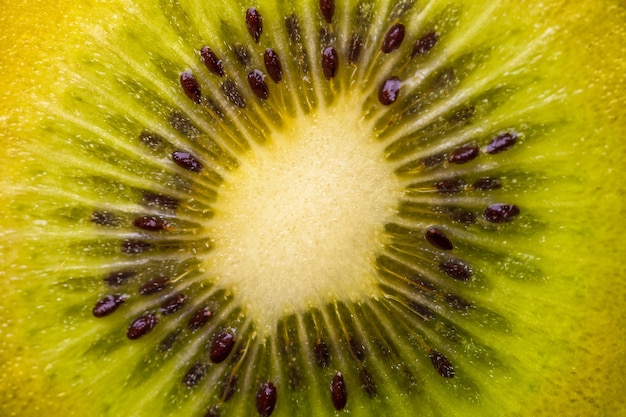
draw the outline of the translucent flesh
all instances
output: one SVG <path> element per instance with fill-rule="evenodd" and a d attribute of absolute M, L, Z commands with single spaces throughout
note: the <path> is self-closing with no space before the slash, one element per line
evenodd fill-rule
<path fill-rule="evenodd" d="M 504 176 L 509 185 L 501 191 L 470 196 L 466 205 L 480 207 L 503 198 L 520 205 L 525 220 L 475 236 L 449 222 L 460 253 L 485 277 L 469 286 L 449 285 L 482 307 L 473 319 L 450 316 L 466 332 L 462 351 L 453 355 L 459 372 L 457 380 L 445 381 L 423 365 L 424 358 L 412 353 L 421 342 L 400 340 L 397 346 L 400 358 L 415 358 L 422 383 L 412 396 L 391 384 L 379 387 L 384 394 L 371 401 L 354 382 L 351 386 L 349 408 L 356 415 L 411 415 L 418 409 L 425 415 L 621 415 L 624 411 L 624 342 L 621 336 L 624 321 L 623 212 L 624 105 L 626 57 L 625 12 L 618 2 L 603 1 L 574 5 L 565 1 L 535 2 L 501 2 L 465 5 L 461 26 L 463 36 L 446 41 L 446 50 L 425 61 L 423 69 L 404 79 L 405 91 L 451 61 L 463 70 L 462 50 L 477 54 L 469 59 L 485 67 L 470 74 L 450 100 L 434 104 L 425 115 L 389 129 L 380 142 L 389 145 L 387 157 L 396 168 L 437 150 L 446 151 L 510 123 L 530 126 L 520 146 L 501 156 L 481 159 L 471 167 L 450 168 L 414 178 L 417 185 L 405 197 L 418 208 L 440 200 L 417 193 L 456 169 L 461 174 L 477 172 Z M 163 127 L 158 112 L 138 107 L 132 98 L 107 97 L 105 93 L 125 94 L 115 82 L 126 71 L 149 85 L 151 66 L 133 67 L 132 55 L 150 47 L 151 31 L 144 31 L 147 40 L 118 47 L 119 39 L 131 40 L 148 20 L 156 27 L 165 20 L 157 5 L 137 6 L 130 3 L 28 4 L 2 5 L 0 44 L 6 52 L 0 59 L 2 103 L 0 139 L 3 143 L 1 228 L 2 280 L 0 357 L 4 371 L 0 381 L 2 415 L 88 415 L 154 415 L 155 409 L 202 414 L 204 404 L 192 391 L 180 388 L 181 369 L 186 371 L 203 340 L 195 341 L 173 360 L 151 359 L 156 339 L 131 344 L 115 335 L 126 330 L 126 320 L 114 326 L 90 317 L 90 309 L 102 290 L 100 275 L 119 261 L 104 245 L 109 237 L 87 221 L 76 221 L 72 207 L 102 206 L 133 210 L 126 196 L 135 186 L 168 191 L 171 170 L 107 125 L 94 105 L 132 108 L 134 118 Z M 327 386 L 333 372 L 304 374 L 311 390 L 287 397 L 284 358 L 276 342 L 266 348 L 250 335 L 250 360 L 239 378 L 246 380 L 238 395 L 254 389 L 258 372 L 279 381 L 279 403 L 275 415 L 295 413 L 302 408 L 319 414 L 332 410 Z M 165 55 L 175 63 L 171 73 L 201 66 L 194 51 L 221 34 L 219 19 L 238 23 L 235 31 L 242 32 L 242 5 L 188 13 L 192 30 L 158 31 Z M 402 152 L 402 138 L 455 106 L 477 99 L 484 90 L 494 93 L 487 99 L 503 103 L 482 122 L 426 144 L 423 151 Z M 286 91 L 288 120 L 299 120 L 293 109 L 333 104 L 333 92 L 317 67 L 310 92 Z M 360 329 L 375 316 L 379 332 L 408 331 L 383 314 L 385 304 L 365 304 L 345 326 Z M 284 7 L 261 3 L 267 32 L 279 51 L 288 49 L 277 28 L 283 21 Z M 264 316 L 261 310 L 242 316 L 235 301 L 224 309 L 223 317 L 247 336 Z M 305 344 L 311 336 L 303 333 L 314 316 L 329 323 L 330 340 L 342 340 L 341 321 L 325 310 L 297 320 L 298 340 Z M 413 39 L 428 19 L 446 10 L 440 2 L 430 2 L 407 26 Z M 155 77 L 151 85 L 184 109 L 192 104 L 161 77 Z M 388 122 L 374 98 L 378 82 L 358 84 L 366 107 Z M 366 364 L 379 382 L 397 377 L 391 367 L 368 359 Z M 269 123 L 280 107 L 276 94 L 270 103 L 275 112 L 263 113 L 256 103 L 247 108 Z M 110 155 L 93 155 L 89 149 L 102 149 L 94 138 L 119 147 Z M 248 415 L 251 399 L 229 404 L 234 415 Z M 343 287 L 328 296 L 338 310 L 355 297 L 341 298 Z M 231 170 L 226 162 L 215 169 L 228 181 L 246 170 Z M 336 368 L 352 368 L 350 354 L 336 351 Z M 284 89 L 294 85 L 298 67 L 289 61 Z M 302 16 L 316 8 L 316 1 L 289 6 Z M 91 102 L 72 113 L 72 93 Z M 387 75 L 367 67 L 357 67 L 358 77 Z M 126 187 L 118 193 L 96 179 L 111 179 Z M 346 92 L 349 78 L 341 74 L 334 91 Z M 511 87 L 512 100 L 501 100 L 497 86 Z M 211 192 L 194 196 L 200 206 L 213 200 Z M 243 119 L 232 119 L 241 130 L 257 129 Z M 300 369 L 311 366 L 309 358 L 294 358 Z M 192 209 L 183 227 L 197 227 Z M 202 253 L 212 242 L 208 238 L 192 250 Z M 121 153 L 131 162 L 126 166 L 113 160 Z M 213 180 L 209 175 L 201 180 L 211 190 Z M 382 15 L 374 14 L 382 27 L 388 26 Z M 339 4 L 339 19 L 350 5 Z M 376 4 L 375 11 L 387 10 L 387 3 Z M 125 61 L 123 69 L 107 65 Z M 379 243 L 375 232 L 369 246 Z M 112 232 L 123 238 L 129 231 Z M 102 47 L 103 60 L 94 54 Z"/>

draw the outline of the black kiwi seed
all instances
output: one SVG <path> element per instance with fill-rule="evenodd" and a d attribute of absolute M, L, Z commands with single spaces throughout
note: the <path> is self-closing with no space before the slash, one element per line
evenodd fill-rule
<path fill-rule="evenodd" d="M 489 177 L 484 177 L 486 178 L 481 178 L 475 181 L 472 185 L 473 188 L 477 190 L 486 191 L 500 189 L 502 186 L 501 182 L 498 179 Z"/>
<path fill-rule="evenodd" d="M 471 268 L 466 264 L 462 261 L 455 259 L 449 259 L 444 261 L 439 264 L 439 268 L 447 275 L 452 278 L 459 281 L 468 281 L 472 276 L 473 272 Z"/>
<path fill-rule="evenodd" d="M 202 101 L 202 96 L 199 83 L 198 82 L 192 73 L 186 71 L 180 74 L 180 83 L 183 90 L 187 97 L 195 103 L 199 105 Z"/>
<path fill-rule="evenodd" d="M 380 103 L 384 105 L 388 105 L 392 104 L 397 100 L 401 86 L 401 82 L 399 78 L 395 77 L 391 77 L 383 82 L 380 87 L 378 93 L 378 99 Z"/>
<path fill-rule="evenodd" d="M 333 377 L 330 384 L 331 399 L 332 403 L 336 410 L 340 410 L 344 409 L 347 403 L 348 392 L 343 376 L 341 372 L 337 372 Z"/>
<path fill-rule="evenodd" d="M 459 148 L 454 151 L 448 158 L 448 162 L 458 164 L 462 164 L 470 161 L 474 159 L 479 156 L 479 147 L 476 145 L 466 145 Z"/>
<path fill-rule="evenodd" d="M 258 43 L 262 32 L 263 26 L 263 20 L 261 15 L 256 8 L 251 7 L 247 10 L 245 19 L 248 30 L 254 41 Z"/>
<path fill-rule="evenodd" d="M 206 46 L 201 49 L 200 53 L 202 60 L 209 71 L 221 77 L 225 77 L 225 72 L 224 72 L 222 60 L 214 53 L 210 47 Z"/>
<path fill-rule="evenodd" d="M 497 203 L 489 206 L 484 210 L 483 217 L 488 221 L 494 223 L 504 223 L 509 222 L 519 215 L 520 211 L 518 207 L 514 205 L 509 204 Z"/>
<path fill-rule="evenodd" d="M 455 375 L 455 370 L 450 361 L 442 354 L 436 351 L 431 349 L 429 353 L 429 357 L 434 367 L 441 376 L 445 378 L 453 378 Z"/>
<path fill-rule="evenodd" d="M 182 293 L 178 293 L 170 297 L 163 302 L 159 308 L 159 312 L 164 315 L 169 315 L 173 314 L 181 309 L 184 305 L 187 299 L 186 295 Z"/>
<path fill-rule="evenodd" d="M 153 313 L 148 313 L 136 319 L 132 322 L 128 328 L 127 333 L 127 338 L 133 340 L 138 339 L 142 337 L 152 331 L 158 322 L 158 317 Z"/>
<path fill-rule="evenodd" d="M 257 97 L 264 100 L 269 97 L 269 90 L 267 85 L 265 81 L 265 74 L 258 70 L 254 70 L 247 74 L 247 77 L 250 87 Z"/>
<path fill-rule="evenodd" d="M 374 381 L 373 377 L 369 371 L 364 366 L 359 372 L 359 377 L 361 384 L 361 388 L 367 393 L 368 397 L 373 398 L 377 395 L 378 391 L 376 384 Z"/>
<path fill-rule="evenodd" d="M 235 83 L 231 80 L 227 79 L 222 84 L 222 90 L 228 100 L 232 103 L 238 107 L 242 108 L 246 108 L 246 103 L 243 97 L 239 91 Z"/>
<path fill-rule="evenodd" d="M 199 382 L 203 379 L 208 369 L 208 365 L 201 363 L 196 363 L 190 368 L 184 376 L 182 383 L 186 386 L 191 388 L 197 386 Z"/>
<path fill-rule="evenodd" d="M 282 79 L 283 74 L 282 65 L 279 57 L 277 53 L 271 48 L 267 48 L 264 55 L 264 61 L 266 70 L 270 77 L 275 83 L 279 83 Z"/>
<path fill-rule="evenodd" d="M 335 7 L 335 1 L 333 0 L 320 0 L 319 4 L 322 15 L 327 23 L 332 23 L 333 15 L 334 17 Z"/>
<path fill-rule="evenodd" d="M 146 230 L 153 231 L 163 230 L 167 225 L 166 221 L 162 218 L 157 216 L 143 216 L 138 218 L 133 221 L 133 225 L 138 228 Z"/>
<path fill-rule="evenodd" d="M 142 198 L 145 205 L 150 206 L 157 206 L 164 209 L 176 210 L 179 204 L 179 200 L 173 197 L 161 194 L 157 194 L 149 192 L 144 193 Z"/>
<path fill-rule="evenodd" d="M 233 394 L 235 393 L 238 379 L 236 375 L 229 375 L 224 382 L 221 383 L 222 388 L 220 396 L 221 400 L 225 402 L 232 398 Z"/>
<path fill-rule="evenodd" d="M 509 149 L 516 143 L 518 138 L 516 134 L 511 132 L 500 134 L 493 138 L 491 142 L 487 146 L 486 152 L 489 154 L 497 154 L 501 152 L 505 151 Z"/>
<path fill-rule="evenodd" d="M 128 279 L 136 275 L 136 271 L 116 271 L 112 272 L 104 278 L 104 282 L 109 286 L 114 287 L 120 286 L 126 283 Z"/>
<path fill-rule="evenodd" d="M 386 34 L 382 44 L 381 49 L 383 53 L 389 53 L 399 48 L 401 45 L 405 35 L 405 26 L 400 23 L 396 23 L 390 28 Z"/>
<path fill-rule="evenodd" d="M 263 417 L 267 417 L 271 415 L 276 405 L 277 399 L 277 390 L 275 386 L 272 382 L 268 382 L 261 385 L 257 392 L 256 399 L 256 408 L 259 415 Z"/>
<path fill-rule="evenodd" d="M 358 34 L 354 34 L 351 39 L 348 54 L 348 62 L 351 64 L 355 64 L 358 62 L 363 45 L 363 41 L 362 37 Z"/>
<path fill-rule="evenodd" d="M 159 151 L 163 150 L 166 146 L 166 140 L 158 134 L 144 130 L 139 134 L 139 139 L 142 144 L 148 148 L 155 151 Z"/>
<path fill-rule="evenodd" d="M 190 318 L 187 326 L 190 330 L 194 331 L 199 329 L 205 325 L 213 316 L 213 311 L 207 306 L 203 306 L 194 312 Z"/>
<path fill-rule="evenodd" d="M 452 179 L 440 181 L 435 183 L 435 186 L 438 192 L 442 194 L 451 194 L 458 193 L 464 190 L 466 184 L 463 179 L 459 178 L 460 179 Z"/>
<path fill-rule="evenodd" d="M 179 166 L 189 171 L 194 172 L 200 172 L 203 170 L 203 166 L 201 162 L 194 156 L 191 153 L 183 151 L 174 151 L 171 156 L 173 161 Z"/>
<path fill-rule="evenodd" d="M 120 223 L 119 219 L 113 213 L 106 211 L 93 211 L 90 216 L 90 220 L 95 224 L 103 226 L 118 226 Z"/>
<path fill-rule="evenodd" d="M 324 339 L 318 338 L 315 343 L 314 350 L 315 359 L 318 366 L 322 368 L 328 368 L 330 361 L 330 353 L 327 345 Z"/>
<path fill-rule="evenodd" d="M 435 31 L 431 31 L 423 36 L 417 40 L 412 51 L 412 57 L 415 56 L 423 55 L 429 52 L 436 44 L 439 38 L 439 36 Z"/>
<path fill-rule="evenodd" d="M 322 53 L 322 64 L 323 72 L 324 76 L 328 79 L 332 78 L 336 75 L 338 68 L 339 62 L 339 58 L 337 50 L 332 46 L 327 46 Z"/>
<path fill-rule="evenodd" d="M 432 245 L 437 248 L 444 250 L 452 250 L 454 247 L 452 243 L 444 233 L 444 232 L 439 229 L 432 226 L 425 230 L 425 236 L 427 241 Z"/>
<path fill-rule="evenodd" d="M 168 277 L 163 276 L 159 276 L 150 280 L 146 282 L 139 288 L 139 292 L 141 295 L 148 296 L 162 291 L 170 285 L 171 281 Z"/>
<path fill-rule="evenodd" d="M 138 254 L 146 252 L 154 248 L 153 244 L 141 240 L 131 239 L 127 239 L 122 242 L 121 249 L 122 253 L 129 254 Z"/>
<path fill-rule="evenodd" d="M 224 361 L 228 356 L 231 352 L 235 344 L 235 339 L 234 335 L 229 332 L 222 332 L 214 338 L 211 344 L 210 351 L 210 360 L 214 363 L 219 363 Z"/>
<path fill-rule="evenodd" d="M 104 317 L 112 313 L 120 307 L 126 300 L 126 296 L 119 294 L 114 294 L 112 295 L 108 295 L 104 297 L 97 302 L 93 308 L 92 312 L 95 317 Z"/>

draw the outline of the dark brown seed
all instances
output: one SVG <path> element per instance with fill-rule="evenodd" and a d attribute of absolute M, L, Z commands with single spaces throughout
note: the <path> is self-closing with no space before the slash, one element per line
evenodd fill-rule
<path fill-rule="evenodd" d="M 119 219 L 112 213 L 107 211 L 93 211 L 90 216 L 90 221 L 97 225 L 113 227 L 119 225 L 120 223 Z"/>
<path fill-rule="evenodd" d="M 419 55 L 423 55 L 429 52 L 436 44 L 440 36 L 434 31 L 424 34 L 420 39 L 418 39 L 415 44 L 411 56 L 413 57 Z"/>
<path fill-rule="evenodd" d="M 289 368 L 288 375 L 289 385 L 290 389 L 294 391 L 296 390 L 301 386 L 302 382 L 302 377 L 299 371 L 295 366 L 291 365 Z"/>
<path fill-rule="evenodd" d="M 180 335 L 180 331 L 179 330 L 175 330 L 165 337 L 159 345 L 159 351 L 162 352 L 166 352 L 172 349 L 172 348 Z"/>
<path fill-rule="evenodd" d="M 172 127 L 184 135 L 189 138 L 196 138 L 200 136 L 200 132 L 198 128 L 194 126 L 191 120 L 186 116 L 178 112 L 172 112 L 169 117 L 169 122 Z"/>
<path fill-rule="evenodd" d="M 353 354 L 357 360 L 362 361 L 365 359 L 365 352 L 366 354 L 365 348 L 357 339 L 351 336 L 348 339 L 350 349 Z"/>
<path fill-rule="evenodd" d="M 396 23 L 389 29 L 385 36 L 381 49 L 383 53 L 389 53 L 399 48 L 404 38 L 405 34 L 405 29 L 404 25 L 400 23 Z"/>
<path fill-rule="evenodd" d="M 140 133 L 139 138 L 140 142 L 145 146 L 150 149 L 154 151 L 158 151 L 163 150 L 166 146 L 166 142 L 164 138 L 157 134 L 145 130 Z"/>
<path fill-rule="evenodd" d="M 146 192 L 143 196 L 143 201 L 145 205 L 150 206 L 157 206 L 165 209 L 176 210 L 179 204 L 179 202 L 176 198 L 165 195 L 157 194 Z"/>
<path fill-rule="evenodd" d="M 213 313 L 208 306 L 200 307 L 197 311 L 196 310 L 189 320 L 188 324 L 188 328 L 193 331 L 197 330 L 204 326 L 212 317 Z"/>
<path fill-rule="evenodd" d="M 231 80 L 227 80 L 222 83 L 222 90 L 228 100 L 232 103 L 238 107 L 243 108 L 246 106 L 245 101 L 238 89 L 235 83 Z"/>
<path fill-rule="evenodd" d="M 333 78 L 335 76 L 338 69 L 339 62 L 339 58 L 338 54 L 336 50 L 333 46 L 327 46 L 322 53 L 322 67 L 324 75 L 327 79 Z"/>
<path fill-rule="evenodd" d="M 128 279 L 136 275 L 136 271 L 118 271 L 110 273 L 106 278 L 105 276 L 104 281 L 108 286 L 115 287 L 123 285 Z"/>
<path fill-rule="evenodd" d="M 439 268 L 447 275 L 452 278 L 456 280 L 466 282 L 472 277 L 473 271 L 468 265 L 461 261 L 456 259 L 449 259 L 444 261 L 439 264 Z"/>
<path fill-rule="evenodd" d="M 155 278 L 144 283 L 139 289 L 139 294 L 146 296 L 154 294 L 163 290 L 168 287 L 170 283 L 170 279 L 167 277 L 162 276 Z"/>
<path fill-rule="evenodd" d="M 121 251 L 126 254 L 137 254 L 145 252 L 151 250 L 155 246 L 147 242 L 139 240 L 131 239 L 127 239 L 121 243 Z"/>
<path fill-rule="evenodd" d="M 112 313 L 117 310 L 119 306 L 125 302 L 126 298 L 124 295 L 118 294 L 108 295 L 97 301 L 92 311 L 94 316 L 99 318 L 104 317 Z"/>
<path fill-rule="evenodd" d="M 128 328 L 127 333 L 127 337 L 132 340 L 137 339 L 149 333 L 155 327 L 158 322 L 158 317 L 153 313 L 149 313 L 134 320 Z"/>
<path fill-rule="evenodd" d="M 299 44 L 301 37 L 300 32 L 299 21 L 295 13 L 285 17 L 285 23 L 287 31 L 289 35 L 290 41 L 295 44 Z"/>
<path fill-rule="evenodd" d="M 455 375 L 455 371 L 452 365 L 448 359 L 442 354 L 432 349 L 431 349 L 429 353 L 429 357 L 434 367 L 441 376 L 445 378 L 453 378 Z"/>
<path fill-rule="evenodd" d="M 445 159 L 445 155 L 443 154 L 436 154 L 423 159 L 423 163 L 426 168 L 430 168 L 438 165 L 442 163 Z"/>
<path fill-rule="evenodd" d="M 314 354 L 317 365 L 322 368 L 327 368 L 330 362 L 330 353 L 327 346 L 326 342 L 322 339 L 318 338 L 315 343 L 314 350 Z"/>
<path fill-rule="evenodd" d="M 397 100 L 401 86 L 401 81 L 396 77 L 391 77 L 383 82 L 380 87 L 378 93 L 378 99 L 381 104 L 385 105 L 389 105 L 393 103 Z"/>
<path fill-rule="evenodd" d="M 169 315 L 173 314 L 179 310 L 183 307 L 187 299 L 186 295 L 182 293 L 177 293 L 164 301 L 159 308 L 159 312 L 164 315 Z"/>
<path fill-rule="evenodd" d="M 435 188 L 436 186 L 438 192 L 442 194 L 452 194 L 460 192 L 464 190 L 466 184 L 463 179 L 453 179 L 449 180 L 445 180 L 435 183 Z"/>
<path fill-rule="evenodd" d="M 361 387 L 366 393 L 370 398 L 374 398 L 377 394 L 377 387 L 374 381 L 372 376 L 366 368 L 362 368 L 359 372 L 359 378 L 361 383 Z"/>
<path fill-rule="evenodd" d="M 424 305 L 413 301 L 412 301 L 408 303 L 409 308 L 410 308 L 422 318 L 427 321 L 433 320 L 435 318 L 435 314 L 431 309 Z"/>
<path fill-rule="evenodd" d="M 245 20 L 246 18 L 246 24 L 248 31 L 256 43 L 259 41 L 262 31 L 262 26 L 263 20 L 261 15 L 253 6 L 247 9 Z"/>
<path fill-rule="evenodd" d="M 498 179 L 487 177 L 476 180 L 473 184 L 473 188 L 477 190 L 487 191 L 492 190 L 500 189 L 502 186 L 501 182 Z"/>
<path fill-rule="evenodd" d="M 215 337 L 211 343 L 210 352 L 210 360 L 215 363 L 219 363 L 225 360 L 228 356 L 232 350 L 235 344 L 235 336 L 228 332 L 223 332 Z"/>
<path fill-rule="evenodd" d="M 187 97 L 195 103 L 200 104 L 202 100 L 201 90 L 199 84 L 193 74 L 186 71 L 180 74 L 180 83 L 183 90 Z"/>
<path fill-rule="evenodd" d="M 194 172 L 200 172 L 203 170 L 203 166 L 199 160 L 194 156 L 191 153 L 182 151 L 174 151 L 172 154 L 172 160 L 179 166 L 189 171 Z"/>
<path fill-rule="evenodd" d="M 425 232 L 425 237 L 428 242 L 435 247 L 439 249 L 446 250 L 452 250 L 454 247 L 452 243 L 442 230 L 432 226 L 427 228 Z"/>
<path fill-rule="evenodd" d="M 332 23 L 333 15 L 334 17 L 335 5 L 335 1 L 333 0 L 320 0 L 319 4 L 322 15 L 327 23 Z"/>
<path fill-rule="evenodd" d="M 471 304 L 467 301 L 460 297 L 456 295 L 451 294 L 447 294 L 445 297 L 445 301 L 454 309 L 458 311 L 467 311 L 471 306 Z"/>
<path fill-rule="evenodd" d="M 462 147 L 457 149 L 447 158 L 450 163 L 462 164 L 470 161 L 474 159 L 479 156 L 479 147 L 475 145 L 466 145 Z"/>
<path fill-rule="evenodd" d="M 352 37 L 350 43 L 350 47 L 348 53 L 348 60 L 349 64 L 355 64 L 358 62 L 361 52 L 363 43 L 362 37 L 358 34 L 355 33 Z"/>
<path fill-rule="evenodd" d="M 451 211 L 450 215 L 453 220 L 464 224 L 469 225 L 476 223 L 476 215 L 472 212 L 467 211 L 460 209 L 455 209 Z"/>
<path fill-rule="evenodd" d="M 325 45 L 329 45 L 334 44 L 336 40 L 336 36 L 334 32 L 332 31 L 327 27 L 321 27 L 319 30 L 319 43 Z"/>
<path fill-rule="evenodd" d="M 196 363 L 190 368 L 183 378 L 183 384 L 189 387 L 195 387 L 202 379 L 205 375 L 208 368 L 207 364 L 200 363 Z"/>
<path fill-rule="evenodd" d="M 238 62 L 246 69 L 252 62 L 250 53 L 247 47 L 243 44 L 237 42 L 237 43 L 233 44 L 232 49 Z"/>
<path fill-rule="evenodd" d="M 516 134 L 507 132 L 499 135 L 492 139 L 492 140 L 487 146 L 486 152 L 489 154 L 497 154 L 501 152 L 505 151 L 511 148 L 516 142 L 518 138 Z"/>
<path fill-rule="evenodd" d="M 216 406 L 211 407 L 208 412 L 203 416 L 205 417 L 220 417 L 221 415 L 220 407 L 216 405 Z"/>
<path fill-rule="evenodd" d="M 250 87 L 257 97 L 263 100 L 269 98 L 269 90 L 267 85 L 265 81 L 265 74 L 258 70 L 254 70 L 247 74 L 247 77 Z"/>
<path fill-rule="evenodd" d="M 270 77 L 275 83 L 279 83 L 282 79 L 282 65 L 279 57 L 275 51 L 271 48 L 267 48 L 264 55 L 264 61 L 266 69 Z"/>
<path fill-rule="evenodd" d="M 133 225 L 138 228 L 146 230 L 153 231 L 163 230 L 167 225 L 164 219 L 156 216 L 143 216 L 134 220 Z"/>
<path fill-rule="evenodd" d="M 263 383 L 257 392 L 256 399 L 256 409 L 260 416 L 265 417 L 269 417 L 274 410 L 277 400 L 277 390 L 275 386 L 272 382 L 266 382 L 268 383 Z"/>
<path fill-rule="evenodd" d="M 206 46 L 201 49 L 200 54 L 201 54 L 201 58 L 208 70 L 222 78 L 225 74 L 223 67 L 222 60 L 212 51 L 210 47 Z"/>
<path fill-rule="evenodd" d="M 346 407 L 347 402 L 347 398 L 348 394 L 347 389 L 343 376 L 341 372 L 337 372 L 332 379 L 330 385 L 331 400 L 336 410 L 341 410 Z"/>
<path fill-rule="evenodd" d="M 484 210 L 483 217 L 488 221 L 494 223 L 503 223 L 512 221 L 520 212 L 518 207 L 514 205 L 498 203 L 489 206 Z"/>
<path fill-rule="evenodd" d="M 238 379 L 236 375 L 229 375 L 225 381 L 221 383 L 222 388 L 221 391 L 220 399 L 225 402 L 231 399 L 236 390 L 237 381 Z"/>

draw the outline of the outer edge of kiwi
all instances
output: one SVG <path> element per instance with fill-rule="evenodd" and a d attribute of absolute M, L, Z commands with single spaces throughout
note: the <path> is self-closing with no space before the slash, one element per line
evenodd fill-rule
<path fill-rule="evenodd" d="M 571 106 L 582 116 L 579 122 L 585 141 L 579 145 L 581 158 L 592 158 L 579 163 L 591 174 L 570 201 L 572 214 L 564 223 L 584 222 L 588 225 L 579 229 L 575 238 L 563 243 L 562 250 L 553 257 L 560 262 L 571 261 L 581 273 L 571 284 L 581 289 L 584 310 L 567 309 L 582 325 L 573 343 L 584 343 L 585 348 L 576 349 L 552 387 L 542 391 L 536 398 L 528 398 L 529 415 L 620 415 L 626 412 L 622 400 L 625 364 L 623 353 L 626 349 L 622 326 L 626 319 L 626 291 L 621 281 L 626 275 L 626 268 L 621 262 L 624 252 L 621 239 L 625 231 L 623 195 L 624 159 L 626 152 L 623 136 L 626 113 L 626 61 L 626 9 L 616 0 L 585 2 L 572 7 L 560 0 L 547 2 L 553 13 L 562 12 L 563 41 L 569 46 L 562 51 L 570 55 L 558 58 L 563 79 L 576 78 L 570 83 L 581 88 Z M 73 32 L 72 20 L 98 18 L 98 14 L 87 17 L 92 11 L 89 1 L 77 5 L 66 0 L 53 2 L 46 0 L 24 4 L 9 2 L 0 17 L 0 47 L 8 52 L 0 57 L 0 98 L 0 154 L 6 163 L 0 164 L 0 197 L 2 201 L 13 198 L 15 184 L 23 179 L 24 166 L 38 163 L 26 149 L 35 144 L 29 136 L 29 119 L 39 112 L 31 107 L 33 94 L 40 96 L 55 92 L 56 81 L 53 62 L 67 49 L 64 43 L 81 39 L 83 34 Z M 0 207 L 0 253 L 3 264 L 0 268 L 0 315 L 7 326 L 0 328 L 0 363 L 6 371 L 0 378 L 0 405 L 20 416 L 40 415 L 42 409 L 48 415 L 88 415 L 89 404 L 86 399 L 72 394 L 71 387 L 55 385 L 44 372 L 46 365 L 37 354 L 37 346 L 29 345 L 26 320 L 33 306 L 23 304 L 25 297 L 12 282 L 26 278 L 22 268 L 35 254 L 29 243 L 20 238 L 19 231 L 30 226 L 28 213 L 14 213 Z M 527 18 L 539 18 L 541 10 L 537 10 Z M 525 2 L 524 8 L 533 9 L 533 2 Z M 562 333 L 553 337 L 569 337 Z"/>

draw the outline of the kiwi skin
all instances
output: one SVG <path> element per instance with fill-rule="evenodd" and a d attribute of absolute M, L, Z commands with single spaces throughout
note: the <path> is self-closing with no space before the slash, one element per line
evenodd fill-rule
<path fill-rule="evenodd" d="M 547 237 L 558 244 L 558 252 L 551 254 L 549 267 L 556 288 L 569 288 L 559 296 L 563 303 L 544 313 L 548 317 L 561 316 L 562 323 L 545 318 L 550 327 L 536 329 L 559 344 L 565 340 L 572 348 L 546 360 L 553 365 L 538 368 L 551 383 L 537 388 L 536 395 L 511 401 L 526 402 L 527 415 L 624 415 L 623 394 L 626 344 L 621 336 L 626 316 L 626 292 L 622 282 L 626 274 L 622 262 L 624 251 L 621 239 L 624 235 L 623 183 L 625 148 L 623 141 L 626 90 L 624 57 L 626 53 L 625 11 L 620 2 L 600 1 L 571 5 L 563 1 L 546 1 L 539 7 L 532 2 L 510 5 L 515 18 L 557 25 L 561 34 L 554 59 L 554 78 L 574 92 L 567 106 L 577 117 L 575 138 L 585 138 L 573 147 L 560 143 L 567 156 L 557 161 L 564 174 L 577 173 L 581 181 L 560 203 L 567 207 L 568 216 L 560 220 L 567 228 L 565 232 Z M 20 184 L 28 180 L 32 167 L 49 161 L 38 160 L 38 153 L 28 151 L 45 138 L 31 136 L 34 121 L 40 118 L 33 97 L 45 97 L 57 91 L 59 79 L 55 63 L 68 49 L 68 45 L 80 44 L 84 36 L 73 22 L 103 19 L 115 8 L 114 4 L 94 8 L 94 3 L 44 2 L 8 3 L 0 19 L 0 44 L 5 52 L 0 59 L 1 88 L 0 137 L 2 153 L 0 201 L 12 202 L 20 199 Z M 35 222 L 36 208 L 18 210 L 11 203 L 0 206 L 0 253 L 3 264 L 0 270 L 0 316 L 5 324 L 0 330 L 0 362 L 5 371 L 0 378 L 0 409 L 3 415 L 59 415 L 90 415 L 90 400 L 72 386 L 56 383 L 45 370 L 48 365 L 31 343 L 30 322 L 37 319 L 37 309 L 18 282 L 29 279 L 28 265 L 37 262 L 45 248 L 38 249 L 36 234 L 45 232 Z M 569 286 L 560 286 L 567 278 Z"/>

